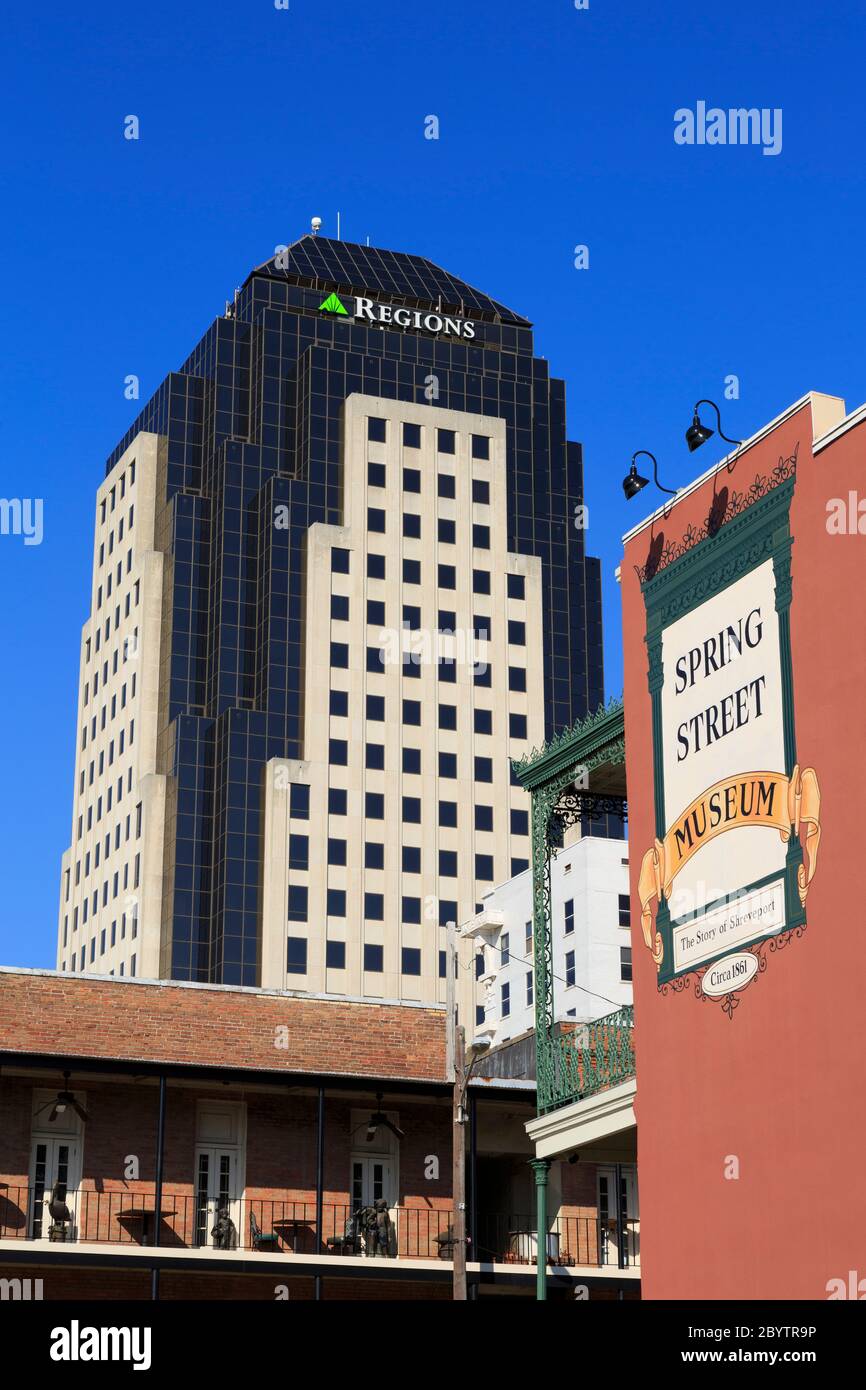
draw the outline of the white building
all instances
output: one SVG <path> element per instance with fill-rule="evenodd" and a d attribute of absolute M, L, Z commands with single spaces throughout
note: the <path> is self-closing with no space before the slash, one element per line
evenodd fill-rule
<path fill-rule="evenodd" d="M 588 836 L 562 848 L 551 862 L 551 922 L 552 928 L 555 1020 L 591 1021 L 632 1003 L 628 849 L 628 841 Z M 481 911 L 463 925 L 460 933 L 475 945 L 475 972 L 484 1002 L 477 1005 L 476 1030 L 490 1035 L 493 1046 L 524 1036 L 535 1027 L 532 921 L 532 874 L 530 868 L 486 893 Z"/>

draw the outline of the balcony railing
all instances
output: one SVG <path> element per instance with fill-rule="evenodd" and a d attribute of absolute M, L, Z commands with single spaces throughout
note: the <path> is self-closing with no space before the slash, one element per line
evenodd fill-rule
<path fill-rule="evenodd" d="M 625 1006 L 595 1021 L 539 1038 L 537 1065 L 538 1110 L 542 1114 L 621 1083 L 635 1075 L 633 1006 Z"/>
<path fill-rule="evenodd" d="M 323 1204 L 321 1235 L 316 1230 L 315 1200 L 283 1201 L 249 1197 L 228 1202 L 221 1221 L 211 1205 L 188 1193 L 162 1192 L 157 1243 L 164 1250 L 204 1248 L 318 1256 L 371 1255 L 371 1242 L 348 1204 Z M 88 1243 L 146 1246 L 154 1244 L 156 1216 L 155 1189 L 141 1186 L 135 1192 L 82 1190 L 66 1195 L 67 1217 L 51 1216 L 41 1191 L 13 1186 L 0 1193 L 0 1239 L 45 1240 L 60 1244 Z M 636 1267 L 640 1264 L 638 1224 L 629 1222 L 623 1231 L 594 1216 L 559 1216 L 552 1222 L 548 1236 L 548 1262 L 565 1266 Z M 390 1208 L 391 1232 L 387 1257 L 424 1260 L 450 1259 L 453 1254 L 451 1210 L 404 1207 Z M 535 1265 L 539 1243 L 533 1216 L 479 1213 L 475 1223 L 476 1241 L 466 1249 L 469 1261 Z"/>

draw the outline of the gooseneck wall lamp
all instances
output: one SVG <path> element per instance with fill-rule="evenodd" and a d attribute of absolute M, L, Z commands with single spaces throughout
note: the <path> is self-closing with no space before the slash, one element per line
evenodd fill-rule
<path fill-rule="evenodd" d="M 713 429 L 703 424 L 699 417 L 698 411 L 700 406 L 705 405 L 712 407 L 716 413 L 717 421 L 717 430 L 720 438 L 738 448 L 742 445 L 743 441 L 730 438 L 722 431 L 719 407 L 713 401 L 705 399 L 697 402 L 694 408 L 692 423 L 686 431 L 685 438 L 690 452 L 693 452 L 714 434 Z"/>
<path fill-rule="evenodd" d="M 655 484 L 659 490 L 672 496 L 676 496 L 676 492 L 663 486 L 658 480 L 658 467 L 656 457 L 648 451 L 638 450 L 632 457 L 630 469 L 622 484 L 626 500 L 630 500 L 647 485 L 649 480 L 638 473 L 635 460 L 639 456 L 645 456 L 652 460 L 653 466 L 653 477 Z"/>

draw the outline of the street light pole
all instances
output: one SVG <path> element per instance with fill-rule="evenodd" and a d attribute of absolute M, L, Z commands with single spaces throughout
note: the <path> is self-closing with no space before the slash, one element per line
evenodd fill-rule
<path fill-rule="evenodd" d="M 453 1196 L 454 1208 L 453 1231 L 453 1299 L 467 1301 L 465 1167 L 466 1145 L 465 1137 L 466 1117 L 464 1100 L 466 1083 L 465 1066 L 465 1031 L 461 1025 L 455 1028 L 455 1070 L 453 1094 Z"/>

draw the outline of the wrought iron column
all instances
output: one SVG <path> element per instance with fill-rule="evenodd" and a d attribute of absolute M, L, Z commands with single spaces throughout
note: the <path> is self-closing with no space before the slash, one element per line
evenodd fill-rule
<path fill-rule="evenodd" d="M 547 1188 L 550 1160 L 534 1159 L 529 1162 L 535 1174 L 536 1196 L 536 1210 L 537 1214 L 536 1227 L 537 1300 L 544 1301 L 547 1296 L 547 1249 L 548 1239 Z"/>
<path fill-rule="evenodd" d="M 316 1238 L 319 1255 L 324 1248 L 323 1231 L 324 1146 L 325 1104 L 325 1088 L 320 1085 L 318 1091 L 317 1128 L 316 1200 Z M 316 1302 L 322 1299 L 322 1275 L 316 1274 L 314 1284 L 314 1294 Z"/>

